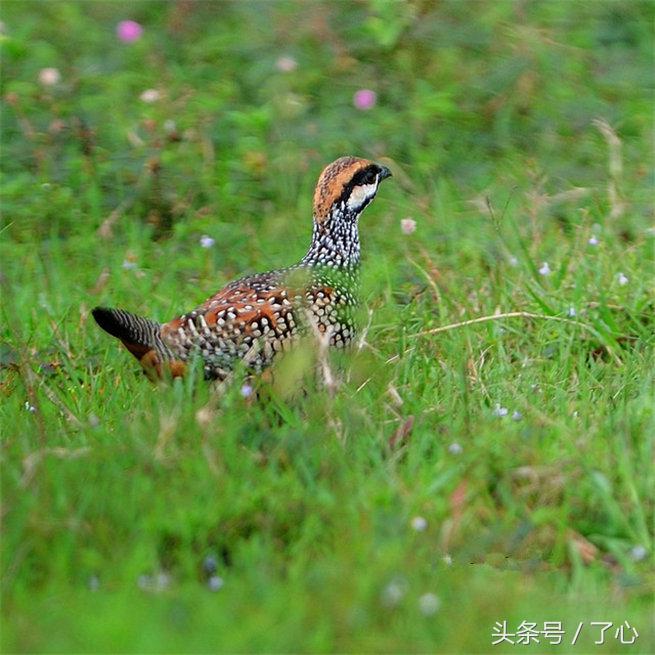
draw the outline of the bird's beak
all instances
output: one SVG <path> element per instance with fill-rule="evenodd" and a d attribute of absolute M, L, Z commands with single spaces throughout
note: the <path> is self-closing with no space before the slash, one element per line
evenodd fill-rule
<path fill-rule="evenodd" d="M 392 176 L 391 172 L 387 167 L 383 166 L 379 166 L 379 180 L 381 181 L 387 178 Z"/>

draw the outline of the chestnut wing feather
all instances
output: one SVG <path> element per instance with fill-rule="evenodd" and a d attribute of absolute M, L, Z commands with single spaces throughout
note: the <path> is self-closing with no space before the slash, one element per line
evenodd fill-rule
<path fill-rule="evenodd" d="M 196 350 L 204 362 L 205 373 L 209 377 L 225 377 L 227 371 L 232 369 L 238 360 L 243 360 L 250 369 L 261 370 L 269 364 L 276 351 L 282 349 L 286 341 L 294 336 L 299 322 L 294 310 L 298 297 L 293 294 L 277 273 L 244 278 L 233 282 L 192 311 L 162 326 L 162 340 L 186 361 Z"/>

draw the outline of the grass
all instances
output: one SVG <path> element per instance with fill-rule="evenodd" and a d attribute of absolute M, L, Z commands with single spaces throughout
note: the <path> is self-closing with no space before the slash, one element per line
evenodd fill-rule
<path fill-rule="evenodd" d="M 652 653 L 654 377 L 652 98 L 653 4 L 643 2 L 353 3 L 140 3 L 23 2 L 4 3 L 2 151 L 2 345 L 0 363 L 2 458 L 2 649 L 6 652 L 488 652 L 496 620 L 515 631 L 521 622 L 562 621 L 565 644 L 495 645 L 499 651 Z M 195 305 L 236 275 L 293 263 L 309 244 L 312 187 L 323 164 L 349 153 L 382 160 L 395 170 L 361 223 L 364 257 L 361 323 L 368 326 L 361 347 L 327 362 L 339 385 L 330 395 L 315 374 L 316 349 L 309 345 L 279 363 L 273 382 L 259 381 L 260 402 L 243 397 L 239 380 L 219 394 L 196 376 L 155 387 L 141 375 L 132 359 L 94 325 L 89 312 L 95 304 L 118 306 L 164 320 Z M 144 37 L 129 46 L 115 39 L 115 24 L 128 17 L 145 25 Z M 377 91 L 377 105 L 366 113 L 353 108 L 352 95 L 360 87 Z M 640 632 L 634 646 L 621 645 L 613 633 L 626 620 Z M 43 67 L 59 68 L 61 81 L 50 87 L 37 81 Z M 592 621 L 614 622 L 602 647 Z M 299 65 L 287 73 L 275 67 L 280 56 L 292 56 Z M 414 218 L 417 231 L 403 234 L 400 219 Z M 149 87 L 160 93 L 153 103 L 139 99 Z M 204 233 L 215 239 L 213 248 L 199 247 Z M 569 645 L 580 622 L 585 623 L 576 647 Z"/>

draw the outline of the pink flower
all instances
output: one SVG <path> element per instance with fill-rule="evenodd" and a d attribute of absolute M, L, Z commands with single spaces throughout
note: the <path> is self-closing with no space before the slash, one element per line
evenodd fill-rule
<path fill-rule="evenodd" d="M 140 97 L 141 101 L 148 103 L 153 103 L 159 100 L 161 96 L 160 92 L 155 89 L 147 89 L 141 93 Z"/>
<path fill-rule="evenodd" d="M 40 70 L 38 78 L 40 83 L 45 86 L 53 86 L 59 83 L 61 76 L 59 70 L 56 68 L 48 67 L 50 68 L 44 68 Z"/>
<path fill-rule="evenodd" d="M 117 38 L 125 43 L 131 43 L 140 39 L 143 32 L 143 27 L 135 21 L 131 20 L 126 20 L 118 23 L 116 29 Z"/>
<path fill-rule="evenodd" d="M 367 89 L 360 89 L 354 94 L 353 103 L 358 110 L 365 111 L 372 109 L 375 105 L 377 100 L 377 95 L 374 91 Z"/>
<path fill-rule="evenodd" d="M 410 218 L 405 218 L 400 221 L 401 226 L 401 230 L 405 235 L 409 235 L 413 233 L 416 229 L 416 221 Z"/>
<path fill-rule="evenodd" d="M 297 62 L 293 57 L 284 55 L 278 58 L 276 62 L 276 67 L 280 72 L 284 72 L 286 73 L 294 71 L 298 66 Z"/>

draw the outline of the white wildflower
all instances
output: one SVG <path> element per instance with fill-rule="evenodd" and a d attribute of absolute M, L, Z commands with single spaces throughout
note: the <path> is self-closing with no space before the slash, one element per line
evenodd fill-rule
<path fill-rule="evenodd" d="M 140 100 L 146 103 L 153 103 L 158 101 L 162 97 L 159 91 L 155 89 L 147 89 L 142 92 L 140 96 Z"/>
<path fill-rule="evenodd" d="M 405 580 L 401 578 L 396 578 L 387 584 L 382 593 L 382 597 L 381 599 L 383 604 L 388 607 L 393 607 L 398 605 L 405 596 L 407 589 L 407 584 Z"/>
<path fill-rule="evenodd" d="M 155 591 L 162 591 L 168 587 L 171 582 L 171 576 L 166 572 L 160 571 L 155 577 Z"/>
<path fill-rule="evenodd" d="M 137 578 L 137 585 L 140 589 L 144 591 L 148 591 L 152 589 L 153 582 L 151 576 L 143 574 Z"/>
<path fill-rule="evenodd" d="M 428 522 L 424 517 L 420 516 L 414 516 L 411 521 L 411 525 L 412 529 L 418 532 L 423 532 L 427 528 Z"/>
<path fill-rule="evenodd" d="M 433 593 L 427 593 L 422 595 L 419 599 L 419 608 L 422 614 L 426 616 L 430 616 L 436 613 L 440 607 L 441 603 L 439 598 Z"/>
<path fill-rule="evenodd" d="M 547 276 L 551 274 L 552 272 L 548 263 L 549 262 L 543 262 L 541 267 L 538 270 L 539 274 L 543 276 Z"/>
<path fill-rule="evenodd" d="M 463 447 L 457 442 L 452 442 L 448 447 L 448 452 L 454 455 L 460 455 L 463 451 Z"/>
<path fill-rule="evenodd" d="M 149 592 L 159 592 L 163 591 L 169 587 L 172 580 L 169 573 L 161 571 L 152 576 L 143 574 L 139 576 L 137 580 L 137 585 L 141 590 Z"/>
<path fill-rule="evenodd" d="M 629 279 L 623 272 L 619 272 L 617 275 L 617 279 L 618 283 L 620 286 L 624 286 L 628 284 L 629 283 Z"/>
<path fill-rule="evenodd" d="M 642 545 L 637 545 L 632 548 L 630 552 L 631 558 L 635 561 L 641 561 L 646 557 L 647 553 L 647 549 Z"/>
<path fill-rule="evenodd" d="M 208 249 L 214 246 L 215 242 L 215 239 L 214 239 L 208 235 L 202 235 L 200 239 L 200 244 L 202 248 Z"/>
<path fill-rule="evenodd" d="M 497 403 L 493 411 L 493 415 L 497 417 L 504 417 L 508 415 L 508 410 L 506 407 L 502 407 L 499 403 Z"/>
<path fill-rule="evenodd" d="M 221 589 L 224 585 L 224 579 L 217 575 L 212 575 L 209 579 L 207 584 L 210 590 L 215 592 Z"/>

